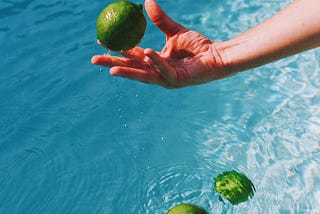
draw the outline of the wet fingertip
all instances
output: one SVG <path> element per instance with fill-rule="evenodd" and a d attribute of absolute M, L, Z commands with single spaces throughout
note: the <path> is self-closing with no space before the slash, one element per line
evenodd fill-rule
<path fill-rule="evenodd" d="M 117 68 L 115 67 L 112 68 L 111 67 L 109 73 L 110 71 L 110 75 L 114 76 L 118 76 L 119 74 L 119 72 Z"/>
<path fill-rule="evenodd" d="M 97 64 L 97 59 L 98 57 L 97 56 L 93 56 L 91 59 L 91 63 L 93 64 Z"/>

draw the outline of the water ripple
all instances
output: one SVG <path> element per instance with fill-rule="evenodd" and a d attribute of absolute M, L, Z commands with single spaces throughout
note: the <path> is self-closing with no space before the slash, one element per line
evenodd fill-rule
<path fill-rule="evenodd" d="M 68 11 L 66 10 L 62 11 L 60 11 L 52 13 L 48 15 L 46 15 L 46 17 L 40 20 L 35 21 L 35 22 L 33 23 L 37 25 L 45 22 L 46 23 L 52 20 L 55 21 L 56 21 L 56 19 L 60 17 L 64 17 L 73 15 L 73 11 L 71 10 Z"/>
<path fill-rule="evenodd" d="M 151 176 L 147 184 L 148 189 L 146 195 L 147 200 L 145 203 L 146 213 L 164 213 L 171 207 L 176 204 L 184 202 L 195 203 L 202 206 L 209 207 L 209 199 L 212 197 L 207 197 L 205 196 L 210 195 L 212 187 L 208 188 L 209 183 L 204 182 L 203 178 L 206 177 L 202 173 L 201 169 L 190 169 L 190 166 L 186 165 L 182 163 L 177 163 L 170 166 L 167 165 L 155 167 L 147 171 L 147 176 Z"/>
<path fill-rule="evenodd" d="M 7 18 L 5 17 L 12 16 L 22 13 L 34 0 L 26 0 L 24 1 L 17 2 L 7 1 L 3 1 L 6 6 L 1 5 L 0 8 L 0 19 Z"/>

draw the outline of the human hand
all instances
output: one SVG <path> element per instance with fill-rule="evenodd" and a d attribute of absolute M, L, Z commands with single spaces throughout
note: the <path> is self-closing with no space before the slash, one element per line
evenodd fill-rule
<path fill-rule="evenodd" d="M 232 73 L 226 67 L 221 53 L 216 46 L 219 44 L 212 41 L 199 33 L 190 30 L 176 23 L 168 16 L 165 13 L 154 0 L 145 0 L 145 7 L 148 15 L 154 23 L 166 36 L 166 43 L 161 52 L 157 52 L 150 48 L 144 49 L 140 47 L 134 47 L 133 49 L 119 53 L 125 57 L 120 57 L 108 55 L 97 55 L 92 57 L 92 63 L 98 65 L 110 67 L 110 71 L 111 75 L 124 77 L 147 83 L 156 84 L 160 85 L 166 88 L 179 88 L 191 85 L 196 85 L 223 78 L 228 76 Z"/>

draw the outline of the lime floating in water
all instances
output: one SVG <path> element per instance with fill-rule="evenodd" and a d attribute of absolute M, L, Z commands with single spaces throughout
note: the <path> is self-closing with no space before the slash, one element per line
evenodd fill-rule
<path fill-rule="evenodd" d="M 167 214 L 209 214 L 204 209 L 200 207 L 193 204 L 179 204 L 170 209 Z"/>
<path fill-rule="evenodd" d="M 141 4 L 135 4 L 129 1 L 121 0 L 122 1 L 117 1 L 110 4 L 104 9 L 102 11 L 98 17 L 96 24 L 96 30 L 98 39 L 104 46 L 113 51 L 125 51 L 130 49 L 137 45 L 140 42 L 144 35 L 146 27 L 146 19 L 143 13 L 143 8 Z"/>
<path fill-rule="evenodd" d="M 227 171 L 220 174 L 215 178 L 214 179 L 214 187 L 216 192 L 220 194 L 225 198 L 232 204 L 235 205 L 248 200 L 248 199 L 253 197 L 254 195 L 255 188 L 252 182 L 243 174 L 233 170 L 231 171 Z M 222 201 L 221 197 L 220 198 Z"/>

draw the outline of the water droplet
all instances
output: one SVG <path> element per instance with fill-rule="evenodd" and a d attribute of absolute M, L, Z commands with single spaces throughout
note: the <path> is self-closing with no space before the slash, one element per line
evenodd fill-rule
<path fill-rule="evenodd" d="M 101 69 L 100 67 L 99 72 L 103 72 L 104 71 L 102 67 Z"/>
<path fill-rule="evenodd" d="M 124 127 L 127 128 L 129 126 L 126 124 L 124 124 Z"/>
<path fill-rule="evenodd" d="M 137 94 L 134 96 L 137 98 L 139 98 L 139 95 Z"/>
<path fill-rule="evenodd" d="M 161 141 L 164 142 L 166 141 L 166 138 L 165 137 L 161 137 Z"/>

